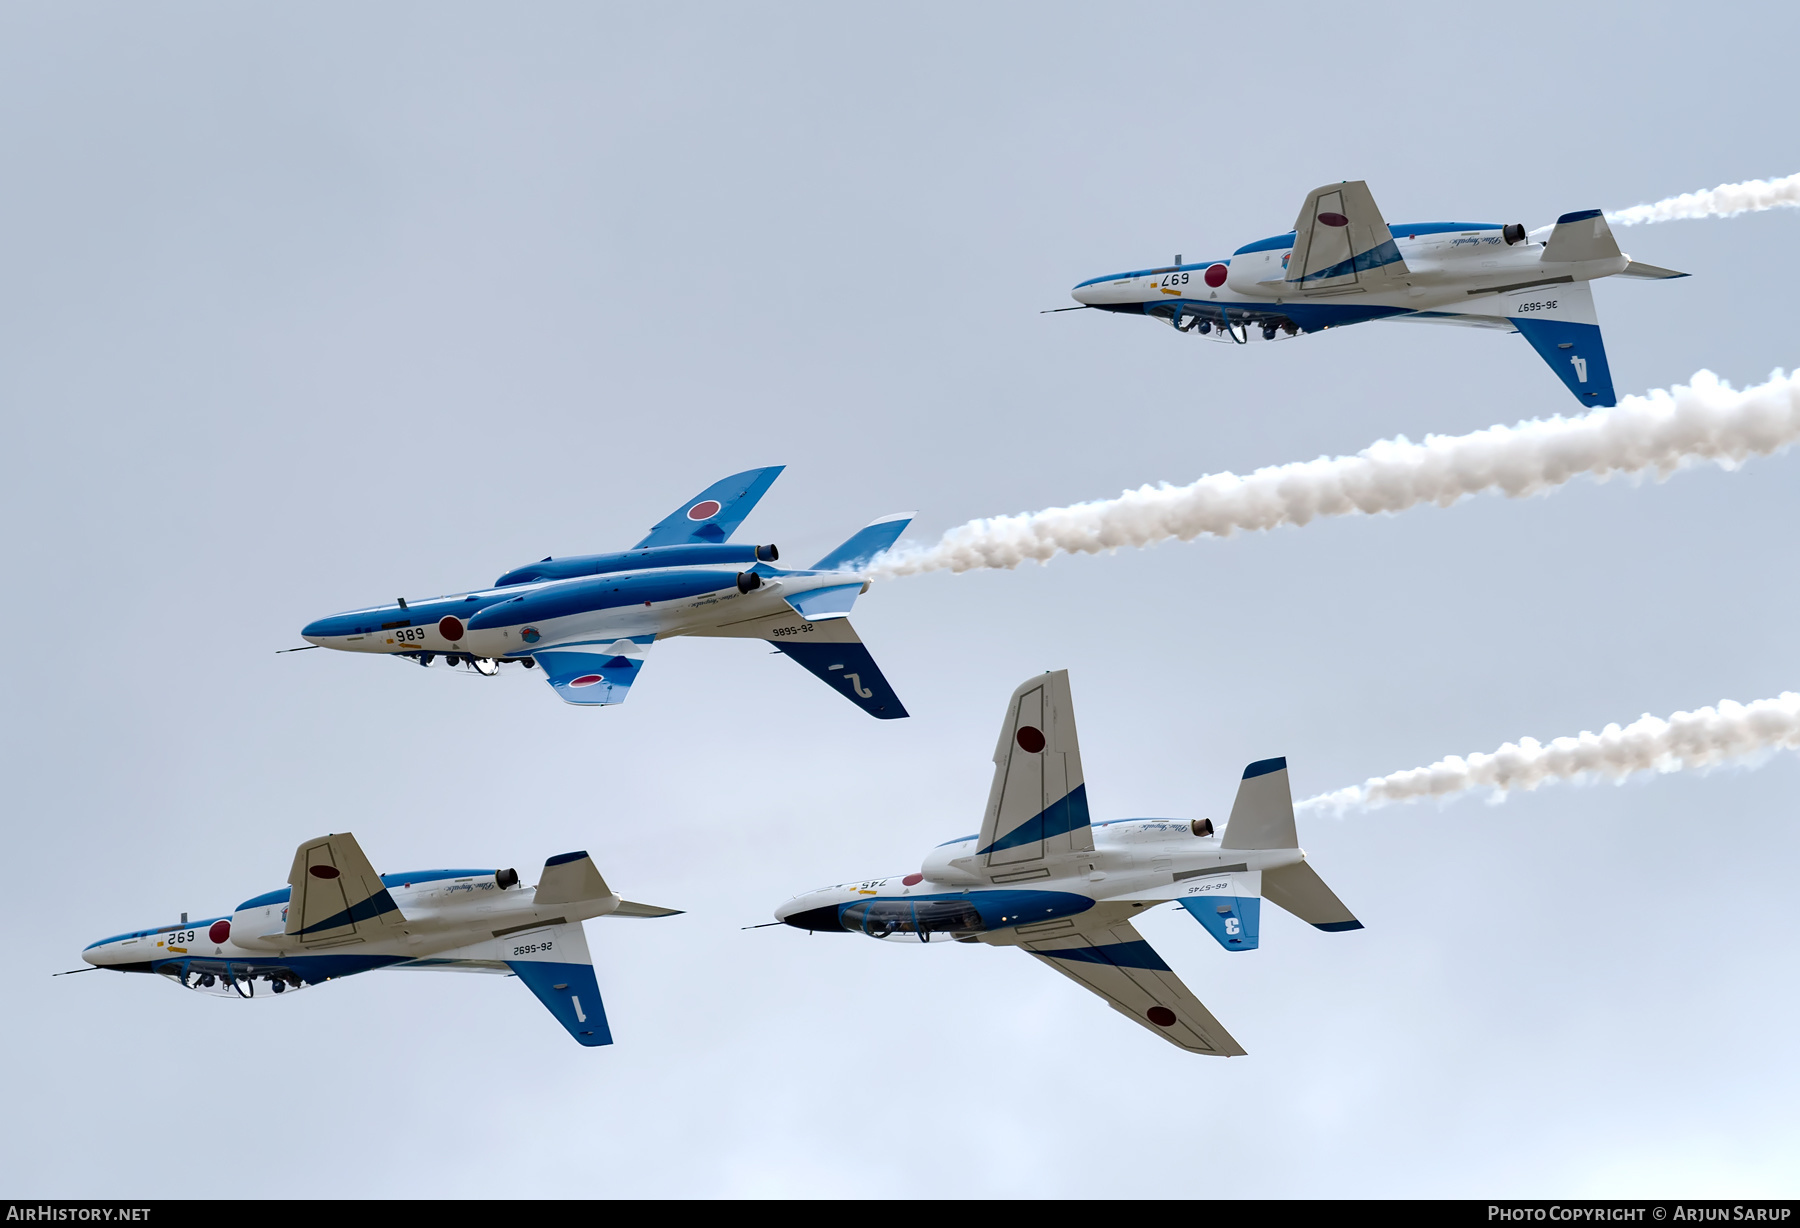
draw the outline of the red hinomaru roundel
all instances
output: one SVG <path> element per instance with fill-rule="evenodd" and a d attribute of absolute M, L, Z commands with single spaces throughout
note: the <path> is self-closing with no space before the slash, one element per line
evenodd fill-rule
<path fill-rule="evenodd" d="M 1037 753 L 1043 750 L 1047 742 L 1041 731 L 1031 725 L 1024 725 L 1019 728 L 1016 734 L 1016 741 L 1021 748 L 1030 753 Z"/>
<path fill-rule="evenodd" d="M 1322 212 L 1317 215 L 1317 220 L 1322 224 L 1333 227 L 1343 227 L 1348 225 L 1348 218 L 1344 215 L 1333 212 Z"/>
<path fill-rule="evenodd" d="M 1207 285 L 1216 289 L 1226 281 L 1229 269 L 1223 264 L 1215 263 L 1207 268 L 1204 275 L 1204 280 Z"/>
<path fill-rule="evenodd" d="M 340 874 L 339 870 L 332 866 L 320 864 L 309 867 L 309 873 L 314 877 L 329 880 L 338 878 Z"/>
<path fill-rule="evenodd" d="M 446 616 L 438 623 L 438 630 L 445 639 L 451 641 L 459 641 L 464 636 L 464 627 L 461 621 L 454 616 Z"/>
<path fill-rule="evenodd" d="M 721 503 L 715 500 L 705 500 L 688 509 L 686 514 L 689 519 L 695 521 L 703 521 L 709 519 L 718 514 L 722 507 Z"/>
<path fill-rule="evenodd" d="M 215 944 L 222 944 L 230 937 L 230 920 L 221 919 L 213 923 L 208 932 L 209 940 Z"/>
<path fill-rule="evenodd" d="M 604 681 L 603 675 L 598 674 L 590 674 L 578 677 L 570 681 L 567 685 L 571 688 L 580 688 L 594 685 Z"/>

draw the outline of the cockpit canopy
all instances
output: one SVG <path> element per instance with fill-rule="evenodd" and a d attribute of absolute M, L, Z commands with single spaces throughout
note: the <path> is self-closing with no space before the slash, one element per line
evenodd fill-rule
<path fill-rule="evenodd" d="M 898 933 L 916 934 L 921 941 L 930 941 L 930 934 L 977 932 L 987 928 L 979 912 L 967 900 L 934 900 L 878 899 L 859 902 L 843 910 L 839 920 L 845 929 L 884 939 Z"/>

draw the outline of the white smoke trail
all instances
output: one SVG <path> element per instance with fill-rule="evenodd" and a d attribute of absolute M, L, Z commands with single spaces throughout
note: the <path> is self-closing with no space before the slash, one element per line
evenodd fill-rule
<path fill-rule="evenodd" d="M 1737 216 L 1742 213 L 1767 210 L 1772 208 L 1800 206 L 1800 173 L 1783 178 L 1774 180 L 1754 180 L 1742 183 L 1722 184 L 1712 189 L 1688 193 L 1656 202 L 1606 213 L 1606 220 L 1616 227 L 1684 219 Z"/>
<path fill-rule="evenodd" d="M 1625 727 L 1610 723 L 1598 734 L 1586 731 L 1575 737 L 1559 737 L 1546 745 L 1529 738 L 1504 745 L 1495 752 L 1448 757 L 1429 766 L 1394 773 L 1299 802 L 1295 808 L 1339 815 L 1429 797 L 1445 797 L 1475 788 L 1492 788 L 1494 801 L 1517 789 L 1532 790 L 1550 780 L 1606 779 L 1619 782 L 1638 772 L 1673 772 L 1748 760 L 1780 750 L 1800 750 L 1800 693 L 1784 692 L 1778 698 L 1758 700 L 1746 706 L 1729 700 L 1691 712 L 1678 712 L 1666 720 L 1647 714 Z"/>
<path fill-rule="evenodd" d="M 1800 377 L 1776 372 L 1762 385 L 1738 392 L 1709 371 L 1700 371 L 1688 385 L 1623 398 L 1618 405 L 1573 418 L 1536 419 L 1457 436 L 1429 436 L 1419 445 L 1402 438 L 1377 442 L 1352 457 L 1324 458 L 1259 469 L 1247 477 L 1229 473 L 1210 474 L 1186 486 L 1145 486 L 1110 499 L 1014 515 L 974 520 L 946 532 L 934 546 L 901 546 L 872 560 L 870 574 L 892 578 L 942 569 L 1013 568 L 1028 559 L 1044 562 L 1060 553 L 1093 553 L 1212 535 L 1306 524 L 1318 516 L 1397 512 L 1426 501 L 1443 507 L 1488 489 L 1518 498 L 1551 490 L 1579 476 L 1654 471 L 1661 479 L 1684 465 L 1710 460 L 1729 468 L 1751 456 L 1773 453 L 1800 438 Z"/>

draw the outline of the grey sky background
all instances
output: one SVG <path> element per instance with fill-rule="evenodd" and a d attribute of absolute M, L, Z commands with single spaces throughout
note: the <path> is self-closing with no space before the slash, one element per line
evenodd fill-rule
<path fill-rule="evenodd" d="M 1147 916 L 1144 932 L 1250 1053 L 1228 1063 L 1181 1054 L 1014 951 L 749 930 L 789 895 L 834 881 L 913 869 L 930 846 L 977 827 L 1004 697 L 1035 670 L 1070 668 L 1095 816 L 1225 816 L 1245 762 L 1285 753 L 1301 796 L 1455 754 L 1795 687 L 1797 456 L 1611 483 L 990 573 L 894 580 L 861 599 L 855 621 L 914 718 L 878 724 L 757 643 L 662 643 L 624 708 L 571 710 L 532 675 L 486 680 L 324 652 L 275 656 L 316 615 L 473 586 L 539 556 L 620 548 L 710 480 L 758 464 L 790 466 L 741 533 L 805 562 L 879 514 L 916 507 L 921 540 L 962 521 L 1576 408 L 1519 337 L 1375 325 L 1231 350 L 1100 312 L 1042 316 L 1086 276 L 1229 251 L 1287 227 L 1308 188 L 1365 177 L 1388 219 L 1526 222 L 1800 168 L 1789 127 L 1795 13 L 1779 6 L 1288 7 L 860 6 L 12 5 L 0 10 L 0 402 L 6 422 L 3 765 L 9 787 L 0 1182 L 10 1196 L 1278 1195 L 1793 1195 L 1800 1184 L 1796 762 L 1306 822 L 1308 856 L 1369 928 L 1331 936 L 1270 908 L 1260 952 L 1233 960 L 1181 913 Z M 101 935 L 229 908 L 282 882 L 297 842 L 347 828 L 381 869 L 516 864 L 584 846 L 620 892 L 687 915 L 587 925 L 617 1045 L 581 1051 L 518 982 L 372 973 L 275 1003 L 228 1003 L 117 975 L 48 979 Z M 1680 283 L 1601 283 L 1595 293 L 1620 392 L 1668 386 L 1707 366 L 1742 387 L 1795 362 L 1796 212 L 1625 230 L 1634 257 L 1694 273 Z"/>

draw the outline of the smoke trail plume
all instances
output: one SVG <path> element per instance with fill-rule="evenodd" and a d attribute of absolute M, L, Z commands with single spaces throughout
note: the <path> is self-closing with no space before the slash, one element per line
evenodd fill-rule
<path fill-rule="evenodd" d="M 1429 766 L 1402 771 L 1302 801 L 1295 808 L 1339 815 L 1429 797 L 1446 797 L 1476 788 L 1492 788 L 1495 801 L 1518 789 L 1531 790 L 1548 781 L 1604 779 L 1620 782 L 1637 772 L 1673 772 L 1748 760 L 1780 750 L 1800 750 L 1800 693 L 1784 692 L 1778 698 L 1758 700 L 1746 706 L 1729 700 L 1691 712 L 1678 712 L 1666 720 L 1646 714 L 1625 727 L 1610 723 L 1600 732 L 1557 738 L 1546 745 L 1528 737 L 1502 746 L 1496 752 L 1447 757 Z"/>
<path fill-rule="evenodd" d="M 1607 213 L 1605 218 L 1615 227 L 1675 220 L 1711 217 L 1731 217 L 1743 213 L 1782 207 L 1800 206 L 1800 173 L 1776 180 L 1754 180 L 1742 183 L 1722 184 L 1712 189 L 1683 194 L 1656 202 Z"/>
<path fill-rule="evenodd" d="M 1044 562 L 1060 553 L 1089 553 L 1308 523 L 1316 517 L 1397 512 L 1425 502 L 1448 506 L 1467 496 L 1494 489 L 1515 498 L 1548 491 L 1586 473 L 1597 478 L 1654 471 L 1660 479 L 1685 465 L 1707 460 L 1731 467 L 1751 456 L 1773 453 L 1800 438 L 1800 377 L 1774 373 L 1766 383 L 1740 392 L 1703 370 L 1688 385 L 1623 398 L 1618 405 L 1572 418 L 1536 419 L 1457 436 L 1427 436 L 1422 444 L 1399 438 L 1377 442 L 1354 456 L 1326 458 L 1259 469 L 1248 476 L 1214 473 L 1185 486 L 1145 486 L 1111 499 L 972 521 L 946 532 L 935 546 L 903 546 L 872 560 L 871 575 L 893 577 L 944 569 L 1013 568 L 1028 559 Z"/>

